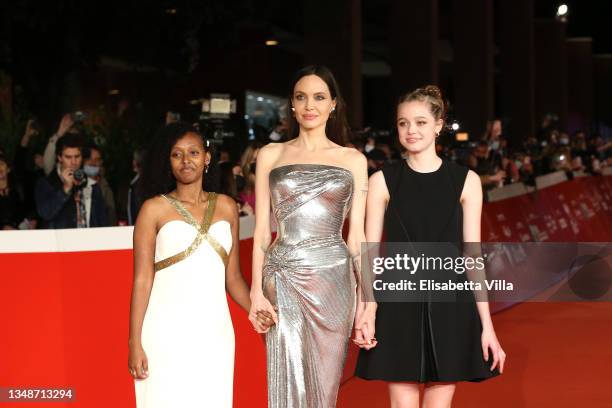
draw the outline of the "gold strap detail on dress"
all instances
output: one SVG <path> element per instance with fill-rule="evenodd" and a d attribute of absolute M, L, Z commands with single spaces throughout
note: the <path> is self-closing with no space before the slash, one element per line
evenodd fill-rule
<path fill-rule="evenodd" d="M 191 213 L 187 210 L 185 208 L 178 200 L 170 196 L 162 195 L 162 197 L 166 198 L 169 202 L 175 209 L 185 220 L 187 222 L 194 227 L 199 230 L 200 229 L 199 225 L 193 217 Z M 208 209 L 210 206 L 210 197 L 208 200 L 207 210 L 204 215 L 204 220 L 208 215 Z"/>
<path fill-rule="evenodd" d="M 227 268 L 229 257 L 227 252 L 212 235 L 208 234 L 215 208 L 217 196 L 216 193 L 210 192 L 208 198 L 208 204 L 207 209 L 202 221 L 201 225 L 198 225 L 191 213 L 182 206 L 179 201 L 170 196 L 162 195 L 175 208 L 177 212 L 185 218 L 186 222 L 195 227 L 198 231 L 194 240 L 187 249 L 172 256 L 155 263 L 154 268 L 155 272 L 168 267 L 183 260 L 192 254 L 201 244 L 203 240 L 207 240 L 211 246 L 218 254 Z"/>
<path fill-rule="evenodd" d="M 220 257 L 226 269 L 229 261 L 229 255 L 225 249 L 213 236 L 208 233 L 214 213 L 216 205 L 217 194 L 213 192 L 209 192 L 209 204 L 207 209 L 207 213 L 203 220 L 200 231 L 202 232 L 203 236 L 217 253 Z"/>

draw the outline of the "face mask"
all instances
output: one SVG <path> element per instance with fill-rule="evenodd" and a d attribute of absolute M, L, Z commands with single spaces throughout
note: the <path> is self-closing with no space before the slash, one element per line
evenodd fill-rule
<path fill-rule="evenodd" d="M 95 177 L 99 175 L 100 169 L 98 166 L 94 166 L 88 165 L 87 164 L 83 166 L 83 170 L 88 177 Z"/>
<path fill-rule="evenodd" d="M 240 175 L 236 175 L 235 177 L 236 189 L 239 192 L 243 190 L 246 184 L 246 181 L 244 177 Z"/>
<path fill-rule="evenodd" d="M 368 153 L 374 149 L 376 147 L 373 145 L 366 144 L 364 147 L 364 151 L 367 153 Z"/>
<path fill-rule="evenodd" d="M 517 160 L 516 162 L 515 160 L 515 164 L 518 170 L 519 169 L 522 167 L 523 163 L 521 161 Z"/>
<path fill-rule="evenodd" d="M 568 145 L 569 143 L 569 139 L 565 138 L 561 138 L 559 142 L 562 145 Z"/>
<path fill-rule="evenodd" d="M 500 145 L 499 141 L 493 141 L 490 145 L 491 150 L 495 150 L 499 149 L 499 145 Z"/>

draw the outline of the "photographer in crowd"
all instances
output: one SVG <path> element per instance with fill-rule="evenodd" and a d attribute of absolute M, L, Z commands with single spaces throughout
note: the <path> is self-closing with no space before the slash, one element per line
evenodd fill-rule
<path fill-rule="evenodd" d="M 79 115 L 70 113 L 68 113 L 63 116 L 59 126 L 57 132 L 50 137 L 44 152 L 44 171 L 46 175 L 49 175 L 55 167 L 56 159 L 56 146 L 59 140 L 65 135 L 69 133 L 74 134 L 78 134 L 83 116 L 79 111 Z"/>
<path fill-rule="evenodd" d="M 107 226 L 107 213 L 100 187 L 92 179 L 88 178 L 81 168 L 83 163 L 82 148 L 83 144 L 81 136 L 76 134 L 66 134 L 57 141 L 56 149 L 57 153 L 57 167 L 47 177 L 38 180 L 35 191 L 37 210 L 43 221 L 42 228 L 83 228 Z"/>

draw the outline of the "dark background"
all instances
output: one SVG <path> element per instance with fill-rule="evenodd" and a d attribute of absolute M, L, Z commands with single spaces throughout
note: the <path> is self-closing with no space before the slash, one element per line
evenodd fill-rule
<path fill-rule="evenodd" d="M 62 112 L 105 110 L 113 113 L 122 99 L 158 118 L 167 110 L 177 110 L 189 115 L 188 100 L 208 95 L 210 92 L 230 92 L 243 110 L 244 91 L 250 89 L 284 97 L 293 71 L 309 61 L 330 65 L 335 70 L 349 105 L 354 105 L 350 120 L 353 127 L 389 127 L 397 94 L 409 90 L 407 86 L 395 86 L 391 72 L 394 64 L 393 53 L 399 42 L 406 51 L 406 59 L 415 60 L 417 65 L 422 56 L 422 31 L 427 28 L 428 22 L 412 15 L 410 5 L 405 10 L 405 28 L 398 36 L 391 22 L 394 0 L 335 1 L 4 1 L 0 6 L 0 70 L 13 115 L 34 115 L 47 126 L 55 127 Z M 509 83 L 502 68 L 503 46 L 501 24 L 511 0 L 493 0 L 493 98 L 478 112 L 452 112 L 453 104 L 468 105 L 457 92 L 461 93 L 461 71 L 457 72 L 458 57 L 471 58 L 464 48 L 459 55 L 454 40 L 475 25 L 481 1 L 439 0 L 437 3 L 437 71 L 434 82 L 438 83 L 449 98 L 452 113 L 456 114 L 459 120 L 464 116 L 470 133 L 481 133 L 485 120 L 497 115 L 511 122 L 516 119 L 516 111 L 509 108 L 503 88 Z M 607 33 L 609 16 L 612 15 L 612 1 L 568 1 L 567 37 L 592 37 L 592 54 L 612 53 L 612 37 Z M 549 93 L 552 85 L 543 88 L 536 83 L 532 93 L 536 93 L 532 117 L 526 119 L 531 125 L 518 129 L 515 137 L 522 138 L 537 128 L 541 114 L 552 109 L 538 101 L 538 93 Z M 347 31 L 344 28 L 347 22 L 337 18 L 351 13 L 338 11 L 339 3 L 360 4 L 359 31 Z M 553 20 L 560 1 L 533 0 L 533 20 Z M 585 95 L 595 102 L 591 112 L 576 126 L 591 126 L 594 120 L 610 123 L 607 106 L 597 106 L 598 95 Z M 341 50 L 348 46 L 360 47 L 361 61 L 333 62 L 333 49 Z M 570 112 L 555 112 L 567 126 L 571 120 L 572 83 L 566 91 Z M 352 65 L 361 65 L 356 68 L 359 76 L 347 78 Z M 265 47 L 265 40 L 274 39 L 280 42 L 276 47 Z M 360 31 L 361 40 L 342 38 Z M 535 56 L 535 71 L 544 69 Z M 404 73 L 407 78 L 414 77 L 409 67 Z M 414 74 L 416 84 L 427 81 Z M 361 89 L 356 93 L 355 81 L 361 82 Z M 474 94 L 475 103 L 483 98 L 476 92 Z M 596 83 L 591 86 L 596 91 L 602 87 Z M 110 90 L 119 90 L 119 94 L 109 95 Z M 566 74 L 571 82 L 571 66 Z M 467 12 L 457 9 L 475 7 Z M 589 65 L 589 72 L 597 69 Z"/>

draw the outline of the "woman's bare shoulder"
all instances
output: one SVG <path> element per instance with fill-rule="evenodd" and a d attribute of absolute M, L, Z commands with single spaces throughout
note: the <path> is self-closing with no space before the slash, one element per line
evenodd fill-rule
<path fill-rule="evenodd" d="M 340 147 L 338 152 L 342 162 L 343 166 L 355 172 L 360 172 L 367 169 L 367 160 L 365 156 L 358 150 L 354 148 L 346 147 Z"/>
<path fill-rule="evenodd" d="M 161 195 L 157 195 L 144 201 L 139 212 L 139 216 L 142 213 L 151 216 L 157 214 L 164 209 L 166 204 L 166 200 Z"/>
<path fill-rule="evenodd" d="M 257 157 L 258 167 L 262 166 L 268 166 L 274 163 L 282 153 L 285 147 L 285 143 L 269 143 L 260 149 Z"/>
<path fill-rule="evenodd" d="M 136 224 L 138 226 L 143 226 L 148 225 L 152 228 L 157 226 L 160 219 L 162 219 L 168 210 L 168 208 L 164 198 L 160 195 L 148 199 L 144 201 L 138 213 Z"/>
<path fill-rule="evenodd" d="M 235 200 L 231 197 L 225 194 L 217 194 L 217 208 L 220 213 L 220 218 L 231 222 L 238 217 L 238 206 Z"/>

